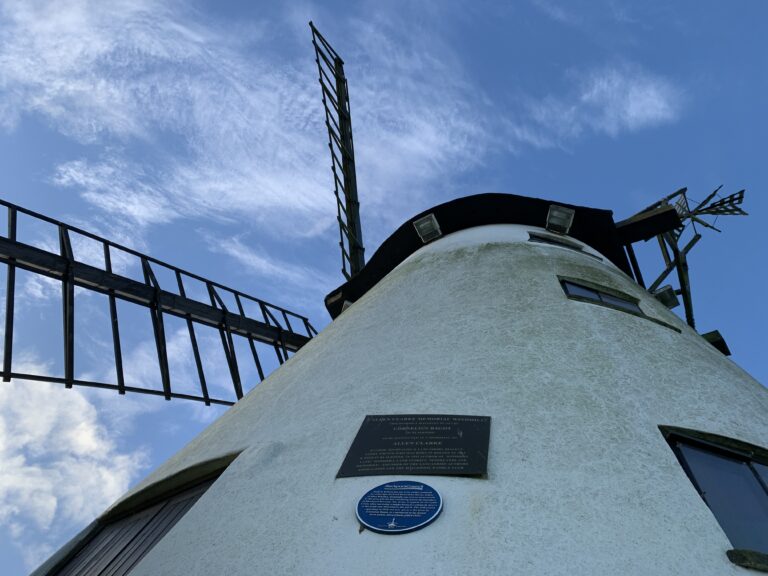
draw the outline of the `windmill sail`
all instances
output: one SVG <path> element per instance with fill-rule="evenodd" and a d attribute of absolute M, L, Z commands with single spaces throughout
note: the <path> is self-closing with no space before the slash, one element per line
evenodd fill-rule
<path fill-rule="evenodd" d="M 670 226 L 656 230 L 653 234 L 640 238 L 632 238 L 625 243 L 625 248 L 632 264 L 633 272 L 640 285 L 644 285 L 632 245 L 637 239 L 647 240 L 655 236 L 658 242 L 665 265 L 664 269 L 651 284 L 648 289 L 652 293 L 660 289 L 661 284 L 673 271 L 677 271 L 679 288 L 673 291 L 682 297 L 685 311 L 686 321 L 694 329 L 695 322 L 687 256 L 691 249 L 698 243 L 702 236 L 697 230 L 696 224 L 720 232 L 713 224 L 700 217 L 706 216 L 748 215 L 740 206 L 743 202 L 745 190 L 741 190 L 722 199 L 712 202 L 722 185 L 712 192 L 694 208 L 690 207 L 687 188 L 682 188 L 658 201 L 627 220 L 617 224 L 619 229 L 627 229 L 644 220 L 652 220 L 652 216 L 657 216 L 674 210 L 678 220 Z M 690 223 L 693 235 L 687 243 L 681 243 L 681 238 Z"/>
<path fill-rule="evenodd" d="M 3 380 L 20 379 L 62 383 L 68 388 L 80 386 L 114 389 L 120 393 L 133 392 L 165 396 L 166 401 L 175 398 L 200 401 L 209 404 L 232 405 L 233 401 L 214 397 L 209 393 L 195 330 L 196 325 L 210 326 L 218 330 L 229 370 L 235 397 L 239 400 L 243 395 L 243 387 L 234 344 L 235 336 L 247 339 L 260 381 L 266 376 L 255 343 L 263 343 L 272 348 L 280 364 L 317 333 L 307 318 L 163 262 L 85 231 L 5 201 L 0 200 L 8 215 L 8 237 L 0 237 L 0 262 L 7 265 L 5 315 L 4 354 L 1 376 Z M 13 336 L 15 317 L 16 268 L 27 270 L 60 281 L 62 290 L 64 345 L 64 376 L 28 374 L 13 371 Z M 117 383 L 108 383 L 75 378 L 75 286 L 108 295 Z M 126 385 L 123 368 L 121 338 L 116 303 L 118 299 L 139 305 L 150 313 L 163 390 Z M 199 378 L 200 394 L 190 394 L 174 391 L 170 376 L 164 318 L 166 314 L 185 320 Z M 58 232 L 60 250 L 57 254 L 17 240 L 17 217 L 19 213 L 55 226 Z M 100 244 L 103 251 L 103 268 L 78 260 L 72 248 L 71 234 L 81 235 Z M 126 253 L 138 259 L 141 265 L 143 282 L 113 273 L 112 261 L 116 252 Z M 210 301 L 204 302 L 186 296 L 185 280 L 203 283 Z M 156 273 L 161 268 L 175 277 L 176 287 L 161 286 Z M 245 304 L 251 309 L 258 309 L 261 317 L 257 319 L 246 315 Z M 222 294 L 235 303 L 237 310 L 227 308 Z"/>
<path fill-rule="evenodd" d="M 745 190 L 742 190 L 717 201 L 694 209 L 694 214 L 723 215 L 748 215 L 745 211 L 739 207 L 743 203 Z"/>
<path fill-rule="evenodd" d="M 334 191 L 336 199 L 342 257 L 342 272 L 347 280 L 356 275 L 363 267 L 365 263 L 357 188 L 349 96 L 343 61 L 311 22 L 310 22 L 320 83 L 327 127 L 329 135 L 329 146 L 332 162 L 331 166 L 334 180 Z"/>

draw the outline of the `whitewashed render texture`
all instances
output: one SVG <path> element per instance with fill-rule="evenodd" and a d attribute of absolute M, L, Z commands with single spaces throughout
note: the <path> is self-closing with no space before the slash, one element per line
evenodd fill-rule
<path fill-rule="evenodd" d="M 125 497 L 140 499 L 144 490 L 195 465 L 240 451 L 239 455 L 195 505 L 131 573 L 137 576 L 249 575 L 465 574 L 717 576 L 746 573 L 726 558 L 729 541 L 683 471 L 659 430 L 659 425 L 680 426 L 731 437 L 764 446 L 768 443 L 768 392 L 612 264 L 568 249 L 528 241 L 529 226 L 495 225 L 469 229 L 443 237 L 415 252 L 252 392 Z M 492 417 L 488 477 L 364 477 L 334 478 L 365 414 L 483 414 Z M 357 499 L 376 484 L 395 479 L 425 480 L 444 497 L 444 512 L 432 525 L 411 534 L 392 536 L 360 531 L 354 513 Z M 616 310 L 566 298 L 557 276 L 587 280 L 637 297 L 644 313 L 682 331 Z"/>

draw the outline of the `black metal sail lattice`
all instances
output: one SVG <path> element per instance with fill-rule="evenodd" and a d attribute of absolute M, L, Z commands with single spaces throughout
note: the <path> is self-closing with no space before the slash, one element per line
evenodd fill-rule
<path fill-rule="evenodd" d="M 349 96 L 343 61 L 312 23 L 310 22 L 323 101 L 328 132 L 335 192 L 342 258 L 342 272 L 347 280 L 358 273 L 364 266 L 364 250 L 359 209 Z"/>
<path fill-rule="evenodd" d="M 239 400 L 243 395 L 243 386 L 235 346 L 236 336 L 247 340 L 260 382 L 265 376 L 265 368 L 255 343 L 265 344 L 273 350 L 280 365 L 317 333 L 306 317 L 199 276 L 85 231 L 0 199 L 0 205 L 7 210 L 7 237 L 0 236 L 0 262 L 7 266 L 5 310 L 4 353 L 1 376 L 4 382 L 13 379 L 45 381 L 64 384 L 68 388 L 79 386 L 112 389 L 121 394 L 132 392 L 163 396 L 167 401 L 173 398 L 199 401 L 207 404 L 232 405 L 232 401 L 212 396 L 209 392 L 195 328 L 197 324 L 218 330 L 235 396 Z M 17 268 L 61 281 L 63 328 L 64 377 L 16 372 L 13 368 L 13 343 Z M 75 377 L 75 286 L 108 296 L 115 365 L 116 382 L 112 383 L 79 379 Z M 147 310 L 151 318 L 162 389 L 126 385 L 116 300 L 121 300 L 136 304 Z M 185 320 L 197 371 L 200 394 L 175 392 L 171 381 L 164 318 L 167 314 Z M 56 227 L 58 232 L 59 254 L 17 240 L 17 221 L 20 214 Z M 71 237 L 74 233 L 100 244 L 103 254 L 103 268 L 77 259 L 72 247 Z M 119 252 L 140 260 L 143 282 L 113 272 L 113 257 Z M 209 300 L 205 302 L 188 297 L 185 282 L 203 283 Z M 157 277 L 161 269 L 175 279 L 175 287 L 162 286 Z M 260 317 L 254 318 L 246 314 L 246 309 L 257 310 Z M 236 306 L 231 310 L 225 303 L 225 299 Z"/>
<path fill-rule="evenodd" d="M 720 232 L 715 223 L 704 220 L 703 216 L 716 217 L 748 214 L 740 207 L 744 200 L 745 190 L 741 190 L 725 197 L 714 201 L 723 186 L 719 186 L 692 208 L 687 188 L 682 188 L 654 203 L 630 218 L 616 225 L 620 228 L 626 228 L 645 219 L 650 221 L 655 216 L 661 219 L 670 211 L 677 216 L 675 225 L 657 230 L 644 237 L 630 239 L 625 245 L 636 278 L 641 285 L 645 285 L 631 244 L 638 240 L 646 241 L 655 237 L 658 243 L 665 267 L 648 287 L 649 292 L 654 293 L 662 288 L 662 284 L 673 271 L 677 271 L 679 288 L 673 290 L 675 294 L 682 297 L 686 321 L 694 329 L 695 322 L 687 256 L 702 238 L 697 225 Z M 684 239 L 683 234 L 689 231 Z"/>

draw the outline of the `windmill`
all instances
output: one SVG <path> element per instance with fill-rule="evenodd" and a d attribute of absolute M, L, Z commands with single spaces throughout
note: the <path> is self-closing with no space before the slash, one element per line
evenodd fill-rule
<path fill-rule="evenodd" d="M 236 400 L 244 395 L 234 338 L 246 339 L 260 382 L 267 376 L 255 343 L 268 344 L 280 365 L 317 333 L 307 317 L 184 270 L 94 234 L 0 199 L 0 204 L 7 212 L 7 237 L 0 237 L 0 261 L 7 266 L 2 380 L 20 379 L 61 383 L 67 388 L 78 386 L 116 390 L 120 395 L 129 392 L 231 406 L 232 401 L 210 395 L 195 330 L 196 324 L 217 328 Z M 327 131 L 337 215 L 342 274 L 347 282 L 347 296 L 338 302 L 343 290 L 331 293 L 325 300 L 332 317 L 355 300 L 350 294 L 357 283 L 354 279 L 366 265 L 357 184 L 349 92 L 342 59 L 311 21 L 310 24 Z M 747 214 L 740 207 L 744 198 L 744 190 L 713 202 L 721 186 L 691 209 L 686 188 L 682 188 L 616 225 L 631 263 L 631 273 L 640 285 L 646 286 L 632 246 L 636 241 L 657 238 L 666 267 L 647 289 L 672 307 L 676 302 L 675 295 L 682 295 L 687 323 L 695 328 L 687 255 L 701 238 L 697 225 L 720 232 L 703 217 Z M 15 272 L 18 267 L 61 282 L 64 376 L 22 373 L 13 370 L 13 339 L 15 316 Z M 108 295 L 116 382 L 102 382 L 75 378 L 75 286 Z M 150 318 L 163 390 L 125 383 L 117 299 L 144 307 Z M 170 377 L 164 314 L 184 319 L 197 373 L 199 393 L 192 394 L 175 391 Z M 60 251 L 53 253 L 20 240 L 17 215 L 21 214 L 56 227 Z M 71 236 L 77 235 L 97 242 L 103 255 L 102 266 L 84 263 L 73 250 Z M 143 282 L 113 273 L 112 260 L 115 252 L 135 258 L 141 267 Z M 202 282 L 209 301 L 188 298 L 184 280 Z M 160 285 L 154 268 L 161 268 L 177 280 L 173 286 Z M 673 270 L 677 270 L 680 288 L 658 288 Z M 693 238 L 681 248 L 680 238 L 689 227 L 693 232 Z M 236 307 L 230 310 L 221 296 L 226 294 Z M 713 332 L 711 336 L 721 343 L 723 337 Z M 430 226 L 428 218 L 418 226 Z M 246 307 L 256 312 L 247 315 Z"/>
<path fill-rule="evenodd" d="M 506 574 L 522 566 L 527 574 L 681 574 L 681 570 L 711 576 L 765 564 L 768 554 L 767 531 L 752 534 L 729 522 L 735 516 L 748 522 L 766 487 L 768 451 L 754 444 L 768 436 L 762 410 L 768 403 L 767 393 L 693 330 L 692 315 L 685 324 L 655 290 L 675 267 L 681 279 L 680 295 L 690 300 L 684 257 L 692 245 L 677 245 L 686 223 L 710 227 L 701 216 L 741 213 L 742 193 L 689 209 L 686 195 L 677 193 L 624 221 L 614 222 L 611 211 L 505 194 L 482 194 L 448 201 L 406 220 L 364 264 L 356 188 L 347 88 L 341 59 L 311 23 L 331 149 L 345 282 L 324 300 L 334 323 L 310 340 L 296 340 L 284 315 L 285 327 L 265 312 L 262 324 L 248 325 L 244 314 L 228 316 L 214 290 L 207 308 L 170 298 L 147 271 L 142 288 L 150 310 L 208 322 L 215 312 L 225 350 L 232 332 L 270 343 L 278 351 L 304 348 L 194 441 L 148 477 L 36 571 L 36 575 L 74 574 L 354 574 L 363 567 L 369 574 Z M 55 278 L 139 298 L 109 278 L 74 265 L 65 246 L 59 256 L 15 253 L 13 264 L 54 270 Z M 660 237 L 674 255 L 650 290 L 645 287 L 632 245 Z M 732 506 L 721 489 L 727 474 L 737 473 L 749 485 L 748 498 Z M 443 505 L 452 512 L 433 523 Z M 372 490 L 372 475 L 387 481 Z M 439 490 L 414 479 L 427 477 Z M 697 490 L 713 513 L 707 516 Z"/>

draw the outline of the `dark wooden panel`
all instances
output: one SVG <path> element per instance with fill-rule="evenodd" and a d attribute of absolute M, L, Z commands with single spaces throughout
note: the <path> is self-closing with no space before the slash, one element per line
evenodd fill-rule
<path fill-rule="evenodd" d="M 214 481 L 209 481 L 177 494 L 171 494 L 168 498 L 149 507 L 104 525 L 81 550 L 64 565 L 50 574 L 54 576 L 127 576 L 133 568 L 165 535 L 185 514 Z"/>
<path fill-rule="evenodd" d="M 643 212 L 615 224 L 619 237 L 621 243 L 625 245 L 640 241 L 645 241 L 664 233 L 673 230 L 682 226 L 682 222 L 673 205 L 666 205 L 647 211 Z"/>

